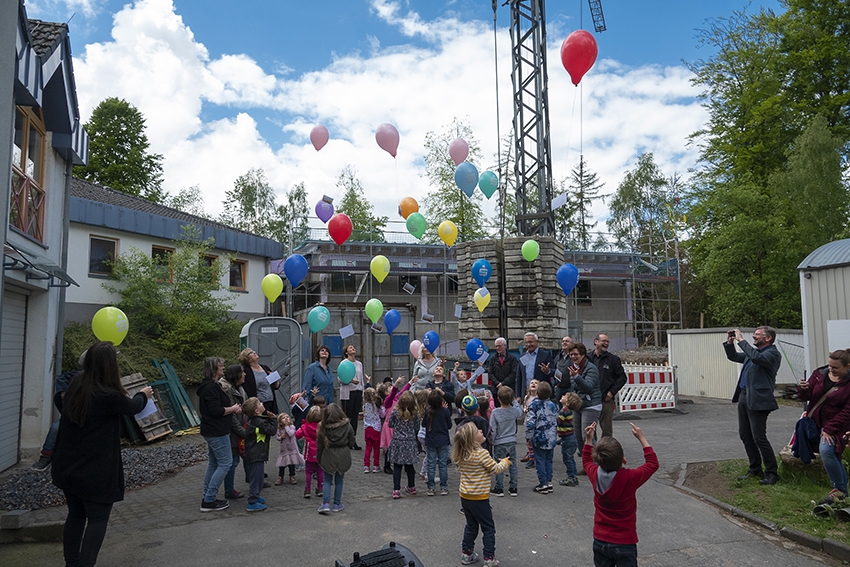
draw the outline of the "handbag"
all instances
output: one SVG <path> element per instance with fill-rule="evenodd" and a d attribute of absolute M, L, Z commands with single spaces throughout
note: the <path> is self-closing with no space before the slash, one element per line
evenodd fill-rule
<path fill-rule="evenodd" d="M 794 439 L 792 445 L 792 451 L 794 456 L 800 458 L 804 464 L 810 464 L 816 450 L 819 446 L 819 439 L 820 433 L 815 422 L 809 417 L 825 400 L 829 392 L 827 392 L 820 398 L 816 404 L 801 417 L 795 425 L 795 430 Z"/>

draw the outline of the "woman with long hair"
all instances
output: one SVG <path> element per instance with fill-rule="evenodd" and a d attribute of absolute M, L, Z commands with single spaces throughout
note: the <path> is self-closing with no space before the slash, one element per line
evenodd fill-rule
<path fill-rule="evenodd" d="M 434 372 L 437 367 L 441 365 L 441 360 L 436 358 L 424 345 L 420 347 L 419 356 L 414 365 L 412 375 L 419 379 L 412 385 L 410 391 L 414 393 L 419 390 L 423 390 L 427 388 L 428 382 L 434 379 Z"/>
<path fill-rule="evenodd" d="M 245 495 L 235 490 L 235 471 L 240 461 L 239 450 L 239 441 L 247 435 L 241 415 L 234 413 L 230 415 L 231 421 L 230 443 L 232 458 L 232 464 L 224 480 L 225 499 L 232 500 L 241 498 Z M 218 381 L 223 390 L 227 395 L 231 405 L 236 404 L 241 405 L 248 398 L 242 386 L 245 380 L 245 374 L 242 366 L 238 364 L 228 365 L 225 371 L 224 376 L 220 377 Z M 247 476 L 247 463 L 246 466 L 246 478 Z"/>
<path fill-rule="evenodd" d="M 62 402 L 60 424 L 52 468 L 53 483 L 64 491 L 68 507 L 68 514 L 64 528 L 63 540 L 65 565 L 94 565 L 104 538 L 112 505 L 124 498 L 124 478 L 120 444 L 120 415 L 136 415 L 143 410 L 152 393 L 152 387 L 145 387 L 131 399 L 122 384 L 115 349 L 111 342 L 98 342 L 88 349 L 84 357 L 83 368 L 72 380 Z"/>

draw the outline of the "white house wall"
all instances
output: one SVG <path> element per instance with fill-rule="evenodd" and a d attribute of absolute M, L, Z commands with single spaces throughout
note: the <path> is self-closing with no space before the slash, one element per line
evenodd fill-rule
<path fill-rule="evenodd" d="M 144 236 L 102 227 L 95 227 L 78 223 L 71 223 L 68 273 L 81 286 L 68 288 L 66 296 L 66 321 L 88 322 L 95 312 L 102 307 L 116 303 L 121 298 L 116 294 L 108 293 L 102 286 L 109 281 L 106 277 L 89 275 L 90 235 L 117 240 L 117 252 L 119 256 L 127 252 L 134 246 L 146 254 L 150 254 L 153 245 L 174 248 L 174 243 L 170 240 Z M 267 273 L 266 259 L 260 256 L 236 254 L 234 259 L 247 261 L 246 292 L 217 292 L 220 297 L 226 296 L 235 300 L 232 312 L 234 316 L 247 320 L 264 314 L 268 303 L 261 290 L 262 279 Z M 227 253 L 214 248 L 209 254 L 220 256 Z M 229 283 L 229 274 L 224 274 L 223 284 Z"/>

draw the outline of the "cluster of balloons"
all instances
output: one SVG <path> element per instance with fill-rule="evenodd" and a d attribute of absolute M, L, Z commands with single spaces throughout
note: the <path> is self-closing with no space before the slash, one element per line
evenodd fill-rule
<path fill-rule="evenodd" d="M 463 191 L 466 196 L 471 198 L 477 185 L 488 199 L 495 193 L 499 185 L 498 178 L 495 173 L 488 171 L 480 175 L 474 165 L 465 161 L 468 157 L 469 151 L 468 143 L 460 137 L 450 143 L 449 150 L 449 154 L 456 167 L 454 178 L 456 185 Z"/>
<path fill-rule="evenodd" d="M 557 270 L 556 278 L 558 283 L 567 296 L 576 286 L 579 280 L 579 273 L 577 267 L 571 264 L 564 264 Z"/>
<path fill-rule="evenodd" d="M 576 30 L 569 35 L 564 41 L 561 47 L 560 54 L 563 65 L 570 75 L 573 84 L 577 86 L 586 72 L 593 66 L 597 57 L 598 49 L 596 41 L 592 35 L 586 30 Z"/>
<path fill-rule="evenodd" d="M 129 329 L 129 322 L 127 317 L 120 309 L 110 306 L 102 308 L 96 312 L 92 320 L 92 330 L 97 339 L 101 341 L 111 341 L 116 347 L 123 341 L 127 334 Z"/>

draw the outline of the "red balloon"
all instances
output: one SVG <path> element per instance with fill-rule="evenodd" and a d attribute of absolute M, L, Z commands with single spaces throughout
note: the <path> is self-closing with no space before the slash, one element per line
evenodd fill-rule
<path fill-rule="evenodd" d="M 352 222 L 346 214 L 338 213 L 333 216 L 328 222 L 328 230 L 331 237 L 338 245 L 343 244 L 351 235 L 353 228 Z"/>
<path fill-rule="evenodd" d="M 569 35 L 564 41 L 561 47 L 560 54 L 563 65 L 570 75 L 573 84 L 577 86 L 586 72 L 594 65 L 598 52 L 598 48 L 595 38 L 587 30 L 576 30 Z"/>

